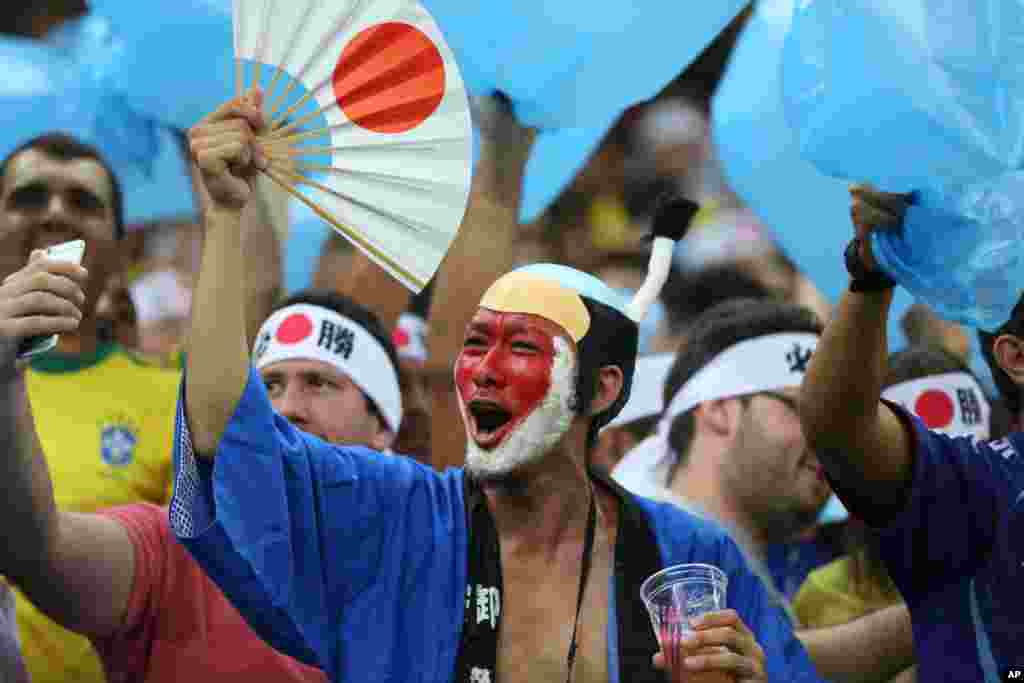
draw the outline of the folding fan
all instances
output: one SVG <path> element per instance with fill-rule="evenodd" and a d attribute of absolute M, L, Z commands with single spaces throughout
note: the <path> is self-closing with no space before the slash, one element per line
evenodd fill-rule
<path fill-rule="evenodd" d="M 468 202 L 472 163 L 472 127 L 468 98 L 453 56 L 429 13 L 415 0 L 234 0 L 233 15 L 237 92 L 260 83 L 270 128 L 257 140 L 271 162 L 266 175 L 308 207 L 403 284 L 417 293 L 429 282 L 458 231 Z"/>

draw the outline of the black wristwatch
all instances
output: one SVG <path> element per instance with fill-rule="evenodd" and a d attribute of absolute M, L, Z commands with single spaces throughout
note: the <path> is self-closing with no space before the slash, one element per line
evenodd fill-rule
<path fill-rule="evenodd" d="M 861 248 L 862 240 L 858 236 L 850 241 L 845 251 L 845 263 L 847 270 L 851 277 L 849 291 L 859 293 L 884 291 L 894 288 L 897 283 L 881 269 L 869 270 L 864 263 L 861 257 Z"/>

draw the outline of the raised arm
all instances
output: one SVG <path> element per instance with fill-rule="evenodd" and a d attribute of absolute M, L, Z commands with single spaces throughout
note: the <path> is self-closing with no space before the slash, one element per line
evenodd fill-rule
<path fill-rule="evenodd" d="M 488 287 L 501 275 L 510 270 L 513 264 L 523 172 L 535 134 L 516 123 L 507 101 L 496 98 L 482 98 L 475 101 L 474 116 L 480 135 L 480 157 L 474 174 L 469 206 L 460 231 L 437 274 L 429 317 L 428 350 L 428 371 L 431 377 L 432 425 L 432 463 L 439 469 L 462 464 L 465 452 L 465 433 L 455 395 L 452 370 L 453 362 L 461 349 L 466 327 L 476 311 L 478 302 Z"/>
<path fill-rule="evenodd" d="M 800 411 L 805 434 L 847 505 L 868 522 L 882 527 L 904 506 L 912 473 L 913 456 L 911 435 L 893 411 L 880 402 L 888 350 L 886 324 L 892 297 L 892 289 L 879 292 L 845 292 L 813 356 L 801 390 Z M 853 215 L 862 239 L 862 257 L 869 268 L 874 266 L 866 237 L 872 228 L 900 222 L 905 207 L 895 195 L 885 195 L 854 189 L 853 194 Z"/>
<path fill-rule="evenodd" d="M 4 494 L 0 499 L 0 572 L 17 585 L 35 605 L 64 627 L 91 637 L 103 637 L 115 632 L 124 618 L 132 585 L 135 555 L 129 537 L 117 523 L 97 515 L 62 513 L 56 508 L 49 472 L 34 425 L 23 369 L 15 366 L 16 344 L 27 336 L 65 332 L 76 328 L 81 315 L 77 308 L 84 299 L 80 286 L 86 276 L 84 269 L 71 264 L 50 262 L 35 257 L 29 265 L 8 277 L 0 288 L 0 443 L 5 444 L 0 462 L 0 478 L 4 483 Z"/>
<path fill-rule="evenodd" d="M 283 192 L 268 178 L 260 178 L 254 187 L 253 200 L 248 202 L 241 216 L 241 231 L 245 281 L 247 342 L 251 347 L 263 322 L 269 316 L 281 295 L 283 278 L 283 258 L 281 237 L 286 231 L 288 220 L 287 201 L 281 196 Z M 194 164 L 192 168 L 194 190 L 203 216 L 211 206 L 211 200 L 201 177 L 201 170 Z M 200 227 L 205 231 L 208 221 Z"/>
<path fill-rule="evenodd" d="M 261 95 L 258 91 L 226 103 L 189 132 L 190 148 L 200 173 L 200 182 L 209 200 L 203 211 L 205 236 L 199 276 L 194 294 L 185 386 L 185 404 L 194 445 L 199 455 L 212 458 L 248 380 L 249 354 L 247 339 L 246 293 L 247 284 L 243 253 L 242 214 L 253 195 L 260 160 L 254 144 L 255 134 L 264 125 L 260 104 Z"/>

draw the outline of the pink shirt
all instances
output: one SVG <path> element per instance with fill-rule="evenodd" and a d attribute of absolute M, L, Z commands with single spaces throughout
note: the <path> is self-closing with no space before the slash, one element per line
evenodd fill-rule
<path fill-rule="evenodd" d="M 160 683 L 203 681 L 261 683 L 327 683 L 325 674 L 275 651 L 258 637 L 172 534 L 165 508 L 146 503 L 107 509 L 101 513 L 117 521 L 127 530 L 135 550 L 135 568 L 134 581 L 123 626 L 115 636 L 93 642 L 103 661 L 109 683 Z"/>

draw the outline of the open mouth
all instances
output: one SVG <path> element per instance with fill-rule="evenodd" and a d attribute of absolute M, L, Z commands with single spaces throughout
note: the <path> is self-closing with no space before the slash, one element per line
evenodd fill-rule
<path fill-rule="evenodd" d="M 512 423 L 512 414 L 496 403 L 487 401 L 473 401 L 467 406 L 471 421 L 471 432 L 474 439 L 480 446 L 491 446 L 499 442 L 504 435 L 506 428 Z"/>

